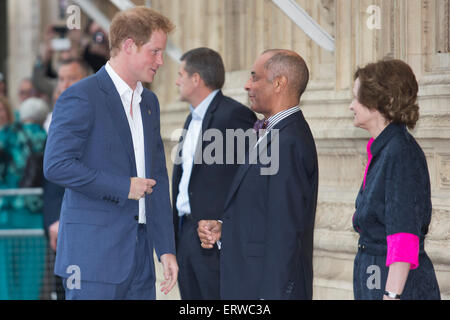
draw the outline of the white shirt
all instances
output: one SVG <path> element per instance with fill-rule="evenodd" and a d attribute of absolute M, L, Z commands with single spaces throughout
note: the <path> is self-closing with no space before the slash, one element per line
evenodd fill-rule
<path fill-rule="evenodd" d="M 142 178 L 146 178 L 145 173 L 145 158 L 144 139 L 143 126 L 141 114 L 140 103 L 142 99 L 141 95 L 143 91 L 143 87 L 141 82 L 137 82 L 137 85 L 134 91 L 127 84 L 113 69 L 108 61 L 105 66 L 105 69 L 112 80 L 120 96 L 129 125 L 132 137 L 137 171 L 137 177 Z M 145 208 L 145 197 L 140 199 L 139 200 L 139 223 L 146 223 Z M 131 105 L 133 116 L 131 116 L 130 111 Z"/>
<path fill-rule="evenodd" d="M 183 170 L 181 179 L 179 185 L 179 192 L 176 203 L 177 210 L 180 217 L 186 214 L 191 214 L 191 210 L 189 200 L 188 188 L 194 162 L 194 155 L 201 132 L 203 119 L 207 111 L 210 104 L 219 90 L 215 90 L 208 95 L 196 108 L 190 107 L 192 118 L 190 123 L 183 143 L 181 156 L 182 158 L 182 168 Z"/>

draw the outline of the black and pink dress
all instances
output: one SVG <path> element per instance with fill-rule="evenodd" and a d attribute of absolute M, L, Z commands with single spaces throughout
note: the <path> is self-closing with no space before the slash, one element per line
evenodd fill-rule
<path fill-rule="evenodd" d="M 360 236 L 357 254 L 354 263 L 354 299 L 382 299 L 385 289 L 389 267 L 393 262 L 405 262 L 410 263 L 410 271 L 402 295 L 402 299 L 440 299 L 440 293 L 433 265 L 424 248 L 424 242 L 431 219 L 432 209 L 431 200 L 430 181 L 426 159 L 422 150 L 414 138 L 408 132 L 405 126 L 390 123 L 375 140 L 371 139 L 367 145 L 368 157 L 368 162 L 364 179 L 355 203 L 356 210 L 353 219 L 353 227 Z"/>

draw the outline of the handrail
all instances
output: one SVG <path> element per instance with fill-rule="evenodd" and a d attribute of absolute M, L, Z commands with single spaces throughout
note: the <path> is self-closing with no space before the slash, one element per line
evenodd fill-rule
<path fill-rule="evenodd" d="M 335 49 L 335 39 L 327 32 L 302 8 L 293 0 L 272 0 L 273 3 L 282 11 L 315 42 L 324 49 L 333 52 Z M 110 21 L 90 0 L 74 0 L 83 10 L 87 15 L 98 23 L 107 31 L 109 31 Z M 168 38 L 167 48 L 166 52 L 175 62 L 180 63 L 180 57 L 183 55 L 181 49 L 172 43 L 172 41 Z M 122 11 L 136 6 L 131 0 L 110 0 L 110 2 Z"/>
<path fill-rule="evenodd" d="M 132 1 L 128 0 L 110 0 L 110 2 L 114 4 L 116 7 L 122 11 L 135 7 L 135 5 Z"/>
<path fill-rule="evenodd" d="M 44 229 L 0 229 L 0 237 L 15 237 L 22 236 L 26 237 L 31 236 L 44 236 Z M 21 188 L 19 189 L 0 189 L 0 197 L 11 196 L 37 195 L 43 195 L 43 188 Z"/>
<path fill-rule="evenodd" d="M 43 236 L 45 233 L 43 229 L 0 229 L 0 237 L 4 238 L 5 237 L 20 237 L 39 236 Z"/>
<path fill-rule="evenodd" d="M 296 3 L 295 0 L 271 0 L 276 5 L 299 27 L 315 42 L 320 46 L 326 50 L 333 52 L 335 49 L 335 42 L 334 38 L 325 31 L 313 18 L 309 16 L 307 12 Z"/>
<path fill-rule="evenodd" d="M 41 188 L 21 188 L 17 189 L 0 189 L 0 197 L 7 196 L 15 196 L 34 195 L 42 195 L 43 193 L 43 189 Z"/>

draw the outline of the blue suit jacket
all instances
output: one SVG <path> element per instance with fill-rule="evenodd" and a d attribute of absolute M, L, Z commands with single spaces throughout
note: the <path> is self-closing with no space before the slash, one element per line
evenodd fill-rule
<path fill-rule="evenodd" d="M 44 163 L 44 173 L 48 180 L 66 188 L 61 210 L 60 224 L 58 237 L 55 273 L 63 277 L 71 276 L 69 267 L 74 265 L 80 268 L 81 280 L 114 283 L 119 283 L 125 280 L 129 273 L 133 262 L 138 224 L 138 201 L 127 199 L 130 188 L 130 177 L 137 176 L 134 151 L 131 133 L 120 97 L 104 67 L 95 74 L 73 85 L 63 93 L 56 103 L 45 152 Z M 160 113 L 158 99 L 151 91 L 144 89 L 140 105 L 143 124 L 145 152 L 146 178 L 155 179 L 157 183 L 152 194 L 146 196 L 146 213 L 149 254 L 152 259 L 154 247 L 159 258 L 162 254 L 175 253 L 174 237 L 167 171 L 162 140 L 160 134 Z"/>
<path fill-rule="evenodd" d="M 260 151 L 274 158 L 278 155 L 279 162 L 278 171 L 275 175 L 261 175 L 261 167 L 271 167 L 258 162 L 247 161 L 237 172 L 225 203 L 222 231 L 222 247 L 220 253 L 220 283 L 221 299 L 239 299 L 249 300 L 266 299 L 312 299 L 313 269 L 312 267 L 313 234 L 318 186 L 318 162 L 315 144 L 308 125 L 300 111 L 279 122 L 266 137 L 268 143 L 260 142 Z M 278 128 L 278 152 L 275 147 L 273 130 Z"/>

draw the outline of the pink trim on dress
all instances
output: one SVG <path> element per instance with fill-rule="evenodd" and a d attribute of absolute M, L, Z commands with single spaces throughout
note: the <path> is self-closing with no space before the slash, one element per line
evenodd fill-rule
<path fill-rule="evenodd" d="M 365 170 L 363 185 L 363 189 L 365 188 L 366 178 L 369 166 L 370 166 L 371 161 L 373 157 L 370 149 L 373 142 L 374 142 L 374 138 L 372 138 L 368 141 L 367 146 L 368 161 Z"/>
<path fill-rule="evenodd" d="M 391 235 L 387 236 L 387 255 L 386 266 L 390 266 L 393 262 L 404 262 L 411 264 L 410 270 L 418 268 L 419 264 L 419 237 L 413 234 L 407 233 L 398 233 Z"/>

